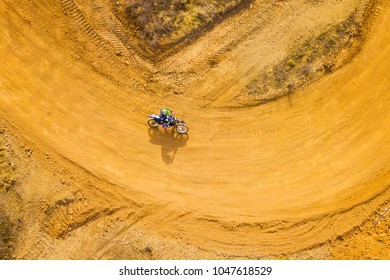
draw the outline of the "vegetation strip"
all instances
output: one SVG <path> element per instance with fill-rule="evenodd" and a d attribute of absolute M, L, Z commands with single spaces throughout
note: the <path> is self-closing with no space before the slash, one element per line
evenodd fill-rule
<path fill-rule="evenodd" d="M 275 65 L 269 67 L 247 85 L 243 94 L 261 104 L 269 102 L 289 94 L 313 81 L 318 79 L 340 68 L 348 62 L 357 52 L 362 42 L 363 24 L 366 19 L 365 15 L 360 15 L 355 11 L 348 19 L 335 26 L 318 36 L 307 40 L 302 44 L 292 48 L 286 57 L 281 61 Z"/>

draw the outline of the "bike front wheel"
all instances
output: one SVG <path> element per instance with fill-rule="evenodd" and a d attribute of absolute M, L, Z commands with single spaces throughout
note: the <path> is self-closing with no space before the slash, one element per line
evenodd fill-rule
<path fill-rule="evenodd" d="M 187 133 L 189 129 L 186 125 L 182 124 L 176 126 L 176 130 L 179 134 L 183 134 Z"/>

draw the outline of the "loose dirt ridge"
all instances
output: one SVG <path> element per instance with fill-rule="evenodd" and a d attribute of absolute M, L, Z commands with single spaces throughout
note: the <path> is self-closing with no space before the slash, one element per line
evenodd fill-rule
<path fill-rule="evenodd" d="M 390 41 L 388 30 L 390 23 L 390 4 L 385 1 L 327 0 L 253 1 L 250 7 L 226 19 L 185 47 L 179 45 L 168 54 L 152 59 L 144 55 L 131 39 L 114 12 L 114 1 L 38 0 L 17 2 L 6 0 L 0 3 L 0 112 L 2 133 L 15 167 L 15 185 L 9 192 L 15 199 L 2 200 L 0 206 L 9 204 L 10 218 L 19 219 L 21 231 L 14 252 L 14 258 L 37 259 L 105 259 L 131 258 L 135 259 L 270 258 L 389 258 L 390 144 Z M 370 20 L 365 27 L 365 42 L 353 60 L 340 69 L 287 96 L 259 106 L 254 106 L 236 98 L 259 73 L 283 59 L 291 47 L 321 34 L 357 11 L 369 11 Z M 190 128 L 189 139 L 177 139 L 174 134 L 149 129 L 146 123 L 147 114 L 156 113 L 163 105 L 172 108 L 180 119 L 186 120 Z M 375 234 L 375 249 L 362 255 L 357 252 L 341 255 L 337 250 L 363 228 L 371 232 L 369 237 L 359 235 L 365 243 Z M 23 218 L 15 214 L 16 204 Z"/>

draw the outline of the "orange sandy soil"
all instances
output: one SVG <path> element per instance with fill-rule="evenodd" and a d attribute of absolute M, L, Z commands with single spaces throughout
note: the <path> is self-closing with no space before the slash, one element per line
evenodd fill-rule
<path fill-rule="evenodd" d="M 0 207 L 15 225 L 12 258 L 19 259 L 390 259 L 389 220 L 390 206 L 390 39 L 388 29 L 390 25 L 390 1 L 377 1 L 371 12 L 360 51 L 348 64 L 290 95 L 259 106 L 248 106 L 234 98 L 261 72 L 284 58 L 291 47 L 323 32 L 343 21 L 357 9 L 363 9 L 369 1 L 343 0 L 324 0 L 254 1 L 250 7 L 226 19 L 190 44 L 176 47 L 173 52 L 157 60 L 150 60 L 126 37 L 110 1 L 49 0 L 17 1 L 4 0 L 0 4 L 0 130 L 12 171 L 13 185 L 0 193 Z M 173 108 L 179 118 L 186 120 L 190 127 L 189 138 L 181 141 L 170 133 L 149 129 L 146 123 L 148 113 L 157 113 L 162 106 Z"/>

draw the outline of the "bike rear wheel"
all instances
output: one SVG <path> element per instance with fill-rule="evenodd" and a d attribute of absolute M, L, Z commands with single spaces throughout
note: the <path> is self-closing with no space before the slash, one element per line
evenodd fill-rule
<path fill-rule="evenodd" d="M 148 122 L 149 126 L 154 127 L 155 128 L 159 126 L 159 124 L 153 119 L 149 119 Z"/>

